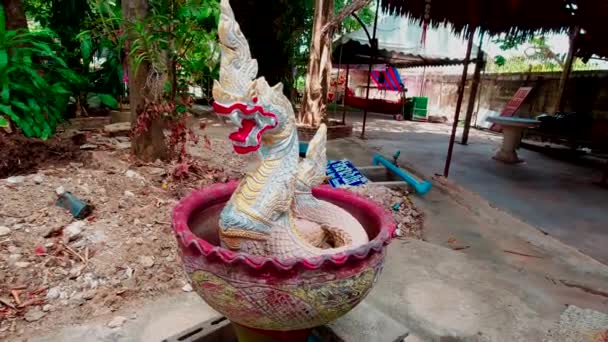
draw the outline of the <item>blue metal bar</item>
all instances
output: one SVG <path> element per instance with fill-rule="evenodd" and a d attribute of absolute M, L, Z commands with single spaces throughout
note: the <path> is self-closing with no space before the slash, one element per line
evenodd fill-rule
<path fill-rule="evenodd" d="M 396 166 L 392 163 L 377 153 L 373 158 L 373 165 L 382 165 L 395 174 L 400 177 L 409 184 L 415 189 L 418 194 L 424 195 L 431 189 L 432 185 L 429 181 L 425 181 L 421 182 L 413 176 L 409 174 L 404 170 Z"/>

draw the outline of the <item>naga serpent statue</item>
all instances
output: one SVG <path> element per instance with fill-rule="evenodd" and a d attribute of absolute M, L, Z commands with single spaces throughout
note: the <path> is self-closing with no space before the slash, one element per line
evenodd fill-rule
<path fill-rule="evenodd" d="M 271 87 L 263 77 L 257 78 L 257 61 L 251 57 L 248 43 L 236 21 L 228 0 L 222 0 L 219 33 L 221 52 L 220 80 L 213 85 L 214 109 L 218 115 L 229 118 L 238 128 L 228 136 L 237 154 L 258 153 L 259 159 L 256 168 L 245 176 L 222 211 L 219 222 L 219 234 L 222 245 L 232 250 L 255 255 L 285 258 L 302 258 L 336 253 L 368 243 L 367 232 L 352 215 L 336 205 L 313 198 L 311 188 L 322 183 L 325 178 L 326 158 L 326 128 L 323 124 L 310 142 L 306 158 L 300 162 L 298 138 L 293 107 L 283 92 L 283 87 L 281 83 Z"/>
<path fill-rule="evenodd" d="M 228 135 L 237 154 L 256 153 L 259 157 L 256 167 L 241 180 L 213 184 L 194 191 L 179 202 L 173 210 L 172 225 L 178 242 L 180 258 L 196 292 L 213 308 L 229 319 L 240 341 L 306 341 L 312 328 L 334 321 L 354 308 L 369 292 L 381 273 L 387 247 L 394 235 L 396 225 L 390 212 L 370 199 L 346 190 L 319 184 L 325 180 L 327 127 L 322 124 L 309 144 L 306 158 L 300 161 L 298 138 L 293 107 L 283 93 L 281 83 L 271 87 L 262 77 L 257 78 L 257 62 L 251 57 L 249 46 L 236 21 L 228 0 L 222 0 L 219 33 L 222 54 L 221 59 L 220 79 L 214 83 L 214 110 L 221 116 L 229 118 L 238 128 Z"/>

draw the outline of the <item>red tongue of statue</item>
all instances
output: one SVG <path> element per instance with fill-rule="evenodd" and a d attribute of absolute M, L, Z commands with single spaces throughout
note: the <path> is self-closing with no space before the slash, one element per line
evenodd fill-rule
<path fill-rule="evenodd" d="M 242 126 L 239 130 L 234 132 L 229 135 L 229 138 L 233 141 L 243 143 L 245 142 L 248 136 L 255 126 L 256 124 L 254 120 L 247 119 L 243 119 L 241 123 Z"/>

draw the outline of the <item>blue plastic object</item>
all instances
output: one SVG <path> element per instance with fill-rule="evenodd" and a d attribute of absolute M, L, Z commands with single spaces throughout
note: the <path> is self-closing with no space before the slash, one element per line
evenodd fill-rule
<path fill-rule="evenodd" d="M 299 142 L 299 156 L 303 158 L 307 157 L 306 156 L 306 154 L 308 147 L 308 143 L 304 142 Z"/>
<path fill-rule="evenodd" d="M 426 194 L 431 188 L 432 184 L 428 181 L 419 182 L 418 180 L 404 170 L 396 166 L 392 163 L 377 153 L 373 158 L 373 165 L 377 165 L 381 164 L 389 170 L 401 178 L 413 187 L 416 191 L 418 193 L 422 195 Z"/>
<path fill-rule="evenodd" d="M 74 218 L 78 219 L 82 219 L 88 216 L 91 212 L 93 208 L 85 202 L 79 199 L 69 192 L 65 192 L 61 194 L 57 200 L 56 205 L 63 208 L 67 210 L 71 213 Z"/>

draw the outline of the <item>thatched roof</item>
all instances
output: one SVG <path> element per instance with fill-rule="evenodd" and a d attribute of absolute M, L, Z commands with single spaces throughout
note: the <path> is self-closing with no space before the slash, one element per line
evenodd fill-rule
<path fill-rule="evenodd" d="M 584 33 L 579 36 L 576 48 L 576 54 L 581 57 L 586 58 L 594 54 L 608 59 L 608 45 L 605 43 L 608 36 L 608 24 L 605 22 L 608 17 L 608 1 L 604 0 L 582 0 L 576 15 L 577 24 L 582 28 Z"/>
<path fill-rule="evenodd" d="M 584 56 L 593 53 L 608 57 L 608 50 L 605 46 L 604 39 L 608 30 L 605 21 L 608 16 L 608 0 L 602 0 L 444 0 L 430 0 L 430 26 L 435 26 L 448 23 L 452 25 L 456 33 L 468 35 L 474 26 L 491 35 L 497 35 L 502 33 L 524 35 L 532 35 L 538 32 L 567 32 L 570 28 L 578 25 L 586 31 L 587 37 L 581 37 L 581 44 L 577 55 Z M 428 0 L 380 0 L 382 9 L 388 13 L 402 15 L 423 23 L 425 15 L 425 7 Z"/>
<path fill-rule="evenodd" d="M 427 37 L 425 46 L 421 42 L 422 28 L 416 23 L 399 16 L 387 16 L 378 21 L 376 35 L 378 42 L 378 49 L 375 54 L 374 63 L 379 64 L 389 64 L 393 66 L 403 68 L 423 66 L 441 66 L 463 64 L 466 51 L 467 42 L 455 36 L 448 27 L 432 28 L 427 31 Z M 370 63 L 372 51 L 368 37 L 363 28 L 344 35 L 334 41 L 332 61 L 335 65 L 366 65 Z M 478 49 L 476 45 L 472 50 L 471 61 L 475 61 Z M 370 24 L 367 29 L 370 33 L 374 30 Z"/>
<path fill-rule="evenodd" d="M 473 24 L 491 34 L 512 33 L 532 34 L 537 31 L 561 31 L 568 28 L 572 23 L 573 17 L 565 6 L 563 0 L 462 0 L 458 1 L 450 0 L 430 0 L 430 19 L 432 25 L 451 23 L 457 33 L 468 34 Z M 413 18 L 422 22 L 425 15 L 426 0 L 381 0 L 382 9 L 392 14 L 397 14 Z"/>

